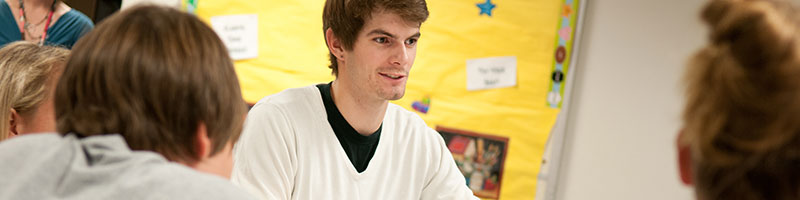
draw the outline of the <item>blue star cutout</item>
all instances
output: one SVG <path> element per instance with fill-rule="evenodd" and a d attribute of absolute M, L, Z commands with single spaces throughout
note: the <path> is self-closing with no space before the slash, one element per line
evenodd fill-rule
<path fill-rule="evenodd" d="M 476 4 L 478 8 L 482 9 L 481 10 L 479 15 L 481 15 L 485 14 L 491 17 L 492 15 L 492 8 L 493 10 L 496 6 L 496 4 L 492 4 L 491 0 L 486 0 L 486 2 L 484 3 Z"/>

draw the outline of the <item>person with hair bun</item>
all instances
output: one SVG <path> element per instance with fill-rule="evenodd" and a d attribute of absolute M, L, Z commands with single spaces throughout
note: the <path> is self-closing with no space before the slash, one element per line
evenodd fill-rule
<path fill-rule="evenodd" d="M 714 0 L 707 4 L 700 15 L 709 28 L 709 41 L 690 61 L 685 77 L 688 83 L 686 105 L 683 115 L 683 129 L 678 137 L 678 153 L 681 178 L 684 183 L 694 186 L 697 199 L 768 199 L 772 200 L 791 199 L 800 199 L 800 35 L 798 31 L 800 23 L 796 10 L 788 1 L 748 0 Z"/>

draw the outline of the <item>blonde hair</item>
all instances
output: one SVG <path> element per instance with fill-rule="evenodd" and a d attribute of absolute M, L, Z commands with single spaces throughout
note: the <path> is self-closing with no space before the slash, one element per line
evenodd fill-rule
<path fill-rule="evenodd" d="M 749 0 L 715 0 L 708 3 L 700 16 L 710 28 L 710 42 L 699 51 L 689 63 L 686 76 L 688 82 L 686 107 L 683 114 L 684 136 L 680 142 L 691 149 L 693 179 L 698 197 L 702 199 L 800 199 L 800 48 L 800 43 L 797 29 L 800 22 L 791 4 L 785 1 Z"/>
<path fill-rule="evenodd" d="M 15 109 L 20 115 L 24 115 L 36 110 L 47 96 L 48 92 L 56 88 L 48 88 L 47 83 L 54 71 L 65 63 L 68 58 L 69 50 L 57 47 L 45 46 L 39 46 L 33 43 L 24 41 L 19 41 L 8 44 L 0 50 L 0 110 L 0 141 L 5 140 L 9 133 L 10 109 Z"/>

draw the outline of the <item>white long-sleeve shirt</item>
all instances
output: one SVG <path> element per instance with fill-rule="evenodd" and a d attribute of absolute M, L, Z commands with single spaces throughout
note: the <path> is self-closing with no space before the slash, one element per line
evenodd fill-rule
<path fill-rule="evenodd" d="M 241 138 L 234 148 L 234 166 L 232 181 L 263 199 L 345 199 L 350 200 L 371 199 L 477 199 L 466 185 L 464 177 L 457 168 L 454 161 L 443 140 L 437 132 L 427 126 L 419 116 L 393 104 L 389 104 L 383 122 L 382 132 L 374 155 L 365 171 L 358 173 L 349 160 L 328 122 L 321 95 L 315 86 L 289 89 L 261 100 L 249 112 Z"/>

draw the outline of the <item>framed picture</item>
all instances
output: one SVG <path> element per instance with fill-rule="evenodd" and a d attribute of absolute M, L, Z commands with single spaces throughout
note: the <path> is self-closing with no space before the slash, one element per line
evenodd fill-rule
<path fill-rule="evenodd" d="M 495 199 L 499 196 L 502 180 L 509 138 L 503 137 L 443 127 L 437 127 L 436 129 L 444 139 L 448 148 L 451 152 L 458 167 L 465 179 L 468 186 L 476 196 L 483 198 L 491 198 Z"/>

